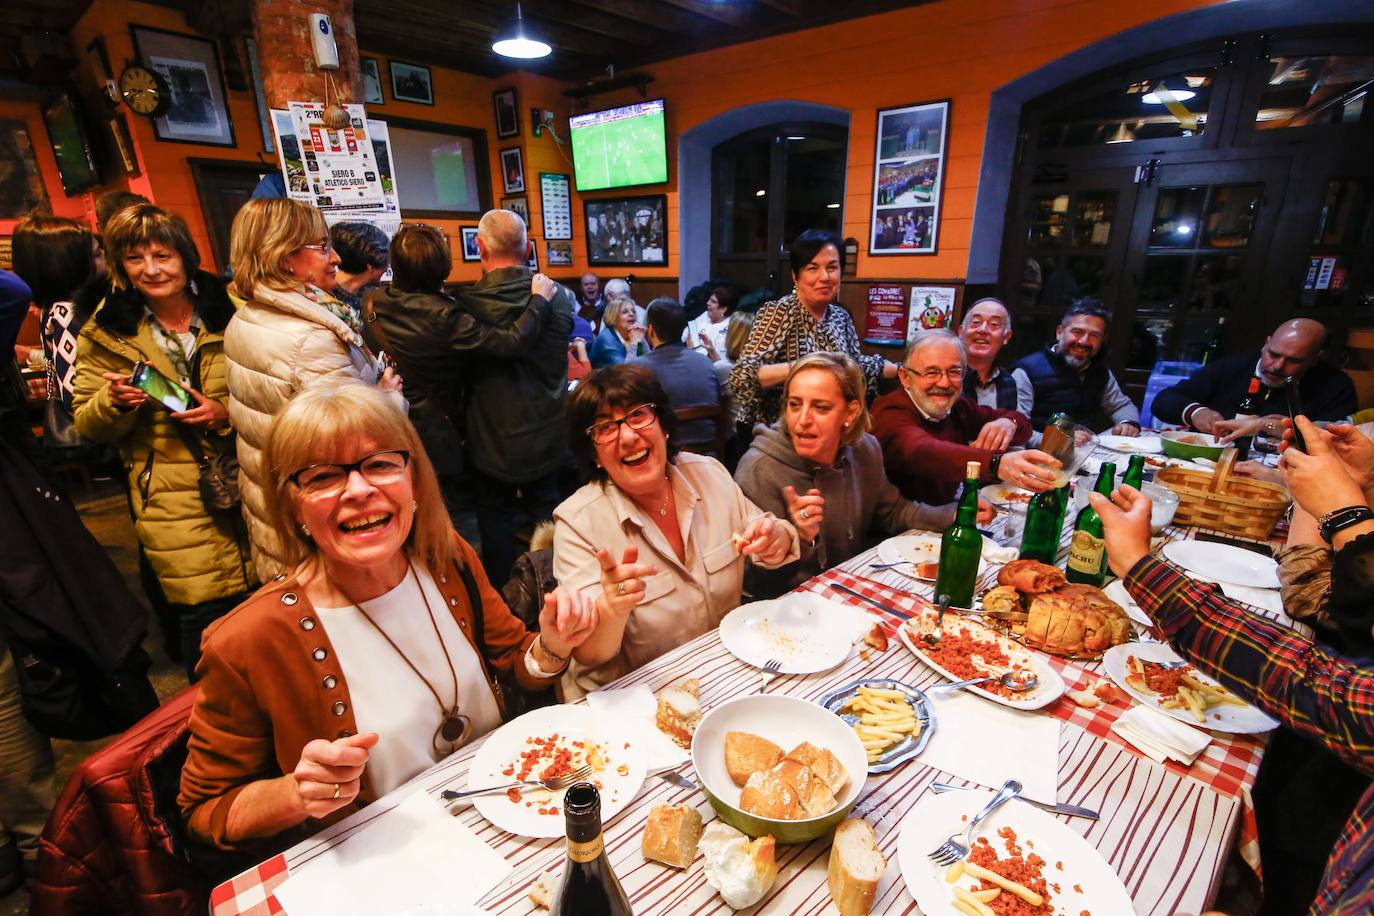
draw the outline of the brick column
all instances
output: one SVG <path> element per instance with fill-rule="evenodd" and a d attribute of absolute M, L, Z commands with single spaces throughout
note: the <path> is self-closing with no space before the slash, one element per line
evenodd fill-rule
<path fill-rule="evenodd" d="M 361 76 L 353 13 L 352 0 L 251 0 L 254 30 L 259 46 L 260 65 L 267 102 L 270 108 L 284 109 L 289 101 L 323 101 L 326 83 L 324 72 L 315 68 L 310 29 L 310 13 L 323 13 L 331 17 L 341 68 L 331 73 L 341 104 L 361 100 Z"/>

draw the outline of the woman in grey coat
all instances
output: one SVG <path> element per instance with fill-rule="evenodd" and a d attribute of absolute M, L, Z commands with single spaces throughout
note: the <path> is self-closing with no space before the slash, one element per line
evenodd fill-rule
<path fill-rule="evenodd" d="M 881 446 L 867 431 L 871 422 L 864 404 L 864 381 L 855 360 L 842 353 L 816 352 L 793 363 L 784 386 L 782 416 L 773 426 L 756 426 L 753 444 L 740 460 L 734 477 L 745 494 L 761 508 L 794 521 L 801 541 L 801 560 L 775 570 L 751 569 L 745 584 L 746 592 L 756 598 L 774 597 L 796 586 L 808 578 L 859 553 L 875 539 L 915 528 L 941 530 L 953 522 L 955 503 L 934 507 L 904 499 L 885 475 Z"/>

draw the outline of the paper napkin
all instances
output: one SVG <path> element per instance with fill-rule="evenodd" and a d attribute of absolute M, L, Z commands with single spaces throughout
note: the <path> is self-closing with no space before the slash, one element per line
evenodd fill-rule
<path fill-rule="evenodd" d="M 1042 712 L 1023 712 L 993 703 L 976 695 L 962 692 L 930 695 L 936 718 L 936 727 L 929 744 L 918 759 L 920 763 L 994 789 L 1011 777 L 1022 783 L 1024 796 L 1049 804 L 1057 803 L 1060 722 Z"/>
<path fill-rule="evenodd" d="M 689 753 L 656 727 L 657 700 L 653 692 L 645 685 L 637 685 L 631 688 L 598 690 L 587 695 L 587 705 L 610 721 L 615 721 L 633 737 L 638 738 L 647 750 L 647 772 L 652 773 L 676 767 L 687 761 Z"/>
<path fill-rule="evenodd" d="M 1167 759 L 1173 759 L 1187 766 L 1191 765 L 1211 741 L 1211 737 L 1203 732 L 1164 714 L 1140 705 L 1135 705 L 1112 724 L 1111 729 L 1157 762 L 1162 763 Z"/>

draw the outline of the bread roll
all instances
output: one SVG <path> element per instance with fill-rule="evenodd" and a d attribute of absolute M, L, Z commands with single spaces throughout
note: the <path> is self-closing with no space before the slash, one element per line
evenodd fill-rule
<path fill-rule="evenodd" d="M 982 598 L 982 603 L 984 611 L 1004 613 L 1022 611 L 1021 600 L 1021 593 L 1011 586 L 1002 585 L 994 588 L 985 593 Z"/>
<path fill-rule="evenodd" d="M 704 874 L 708 883 L 717 890 L 732 908 L 741 909 L 754 905 L 768 892 L 777 877 L 778 869 L 775 857 L 775 844 L 773 836 L 765 835 L 750 842 L 744 834 L 720 820 L 711 822 L 702 833 L 699 848 L 704 857 Z"/>
<path fill-rule="evenodd" d="M 782 749 L 772 742 L 747 732 L 727 732 L 725 743 L 725 760 L 728 773 L 737 786 L 744 786 L 752 774 L 762 770 L 769 770 L 779 762 L 783 755 Z"/>
<path fill-rule="evenodd" d="M 842 916 L 866 916 L 870 910 L 887 861 L 878 848 L 872 828 L 863 819 L 847 819 L 836 828 L 828 864 L 828 886 L 831 897 Z"/>
<path fill-rule="evenodd" d="M 837 801 L 825 781 L 805 765 L 793 759 L 785 758 L 774 769 L 796 792 L 803 816 L 808 818 L 822 816 L 833 810 Z"/>
<path fill-rule="evenodd" d="M 1076 584 L 1065 586 L 1052 592 L 1035 596 L 1031 601 L 1025 634 L 1026 645 L 1056 654 L 1067 656 L 1091 656 L 1100 654 L 1111 646 L 1126 642 L 1132 630 L 1124 610 L 1099 590 L 1091 586 Z"/>
<path fill-rule="evenodd" d="M 808 742 L 804 742 L 787 753 L 786 757 L 806 765 L 819 777 L 823 780 L 836 798 L 840 797 L 847 782 L 847 776 L 844 766 L 829 749 L 815 747 Z"/>
<path fill-rule="evenodd" d="M 799 798 L 795 789 L 784 780 L 780 774 L 771 770 L 760 770 L 750 776 L 741 792 L 739 806 L 741 810 L 766 818 L 789 820 L 801 819 L 803 814 Z"/>
<path fill-rule="evenodd" d="M 1067 583 L 1064 572 L 1056 567 L 1038 561 L 1026 559 L 1019 559 L 1006 564 L 998 574 L 998 584 L 1012 587 L 1025 594 L 1034 595 L 1053 590 Z"/>
<path fill-rule="evenodd" d="M 642 851 L 646 860 L 653 860 L 681 869 L 689 868 L 695 858 L 703 827 L 701 816 L 697 809 L 689 805 L 656 805 L 648 816 L 642 837 Z"/>
<path fill-rule="evenodd" d="M 694 678 L 675 686 L 665 688 L 659 693 L 656 717 L 656 726 L 682 748 L 690 748 L 694 731 L 701 718 L 701 710 L 699 700 L 699 681 Z"/>

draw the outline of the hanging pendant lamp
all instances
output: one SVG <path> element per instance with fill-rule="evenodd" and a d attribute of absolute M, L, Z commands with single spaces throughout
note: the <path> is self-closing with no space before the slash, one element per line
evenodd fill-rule
<path fill-rule="evenodd" d="M 516 16 L 510 24 L 497 33 L 491 45 L 493 51 L 502 56 L 519 59 L 535 59 L 547 56 L 552 52 L 551 46 L 533 35 L 525 25 L 520 4 L 517 2 Z"/>

